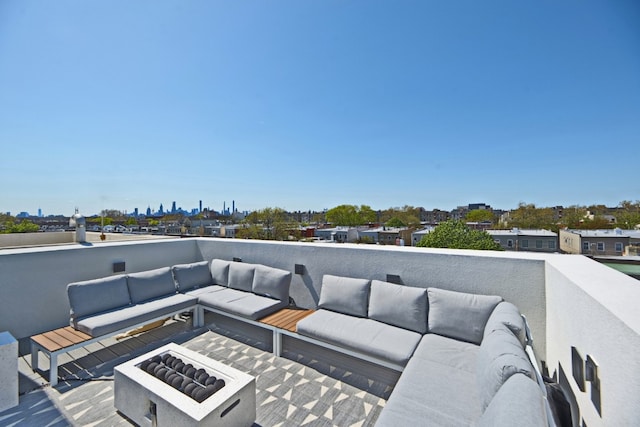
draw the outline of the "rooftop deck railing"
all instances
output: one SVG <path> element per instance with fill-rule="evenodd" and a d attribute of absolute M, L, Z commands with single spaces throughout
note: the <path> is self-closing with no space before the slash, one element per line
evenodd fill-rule
<path fill-rule="evenodd" d="M 640 420 L 640 314 L 636 307 L 640 299 L 640 284 L 634 279 L 582 256 L 570 255 L 454 250 L 343 244 L 329 245 L 224 239 L 195 238 L 154 241 L 120 242 L 24 249 L 8 249 L 0 251 L 0 330 L 9 332 L 21 341 L 21 351 L 28 352 L 28 336 L 67 325 L 69 309 L 65 286 L 70 282 L 107 276 L 114 273 L 114 264 L 124 262 L 125 272 L 130 273 L 175 264 L 218 258 L 264 264 L 294 272 L 290 294 L 298 306 L 314 307 L 318 301 L 323 274 L 329 274 L 385 280 L 391 277 L 405 285 L 425 287 L 431 286 L 473 293 L 496 294 L 517 305 L 528 320 L 534 339 L 534 349 L 537 359 L 569 389 L 580 411 L 579 420 L 590 426 L 611 425 L 637 425 Z M 577 381 L 572 374 L 584 371 L 585 381 Z"/>

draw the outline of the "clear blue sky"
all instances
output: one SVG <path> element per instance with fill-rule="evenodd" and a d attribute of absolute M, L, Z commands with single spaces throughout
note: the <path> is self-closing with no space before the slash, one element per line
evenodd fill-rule
<path fill-rule="evenodd" d="M 88 216 L 104 208 L 124 210 L 170 207 L 172 200 L 185 209 L 202 204 L 218 210 L 233 200 L 241 211 L 277 206 L 289 210 L 319 210 L 343 204 L 367 204 L 376 209 L 407 205 L 446 209 L 474 202 L 485 202 L 496 208 L 515 208 L 520 201 L 542 206 L 603 203 L 609 205 L 640 198 L 640 1 L 510 1 L 374 1 L 58 1 L 1 0 L 0 11 L 0 211 L 72 215 L 76 206 Z"/>

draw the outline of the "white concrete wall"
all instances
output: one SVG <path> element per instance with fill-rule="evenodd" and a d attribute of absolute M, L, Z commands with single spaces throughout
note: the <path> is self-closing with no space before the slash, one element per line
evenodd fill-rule
<path fill-rule="evenodd" d="M 17 247 L 35 245 L 42 245 L 65 244 L 74 242 L 75 232 L 38 232 L 36 233 L 18 233 L 0 234 L 0 248 L 9 247 Z"/>
<path fill-rule="evenodd" d="M 640 282 L 601 264 L 579 255 L 564 255 L 549 260 L 546 273 L 547 341 L 547 360 L 551 372 L 561 365 L 568 378 L 574 395 L 580 408 L 581 416 L 589 427 L 598 426 L 640 426 L 640 316 L 637 305 L 640 301 Z M 586 382 L 586 392 L 580 391 L 572 375 L 571 346 L 575 346 L 584 359 L 589 355 L 598 363 L 601 388 L 602 416 L 591 402 L 590 384 Z"/>
<path fill-rule="evenodd" d="M 113 261 L 124 261 L 126 265 L 126 272 L 130 273 L 185 262 L 201 260 L 196 243 L 193 239 L 175 239 L 170 240 L 135 242 L 103 243 L 92 246 L 70 245 L 41 248 L 8 249 L 0 251 L 0 330 L 8 331 L 18 339 L 69 324 L 69 307 L 66 289 L 67 283 L 113 275 Z"/>

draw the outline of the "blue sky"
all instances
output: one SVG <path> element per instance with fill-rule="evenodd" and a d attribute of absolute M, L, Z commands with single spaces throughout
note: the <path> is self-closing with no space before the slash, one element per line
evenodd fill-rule
<path fill-rule="evenodd" d="M 445 209 L 480 201 L 508 210 L 523 201 L 541 206 L 603 203 L 609 205 L 640 198 L 639 162 L 640 142 L 640 3 L 636 1 L 372 1 L 113 1 L 93 2 L 2 0 L 0 10 L 0 211 L 71 215 L 77 205 L 84 214 L 98 213 L 102 208 L 126 210 L 167 207 L 174 201 L 184 209 L 202 204 L 218 210 L 233 200 L 241 211 L 280 206 L 288 210 L 319 210 L 343 204 L 367 204 L 376 209 L 407 205 Z"/>

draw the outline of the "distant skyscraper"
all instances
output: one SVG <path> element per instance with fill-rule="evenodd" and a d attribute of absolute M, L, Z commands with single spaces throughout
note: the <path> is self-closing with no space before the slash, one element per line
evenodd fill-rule
<path fill-rule="evenodd" d="M 175 214 L 177 210 L 176 207 L 176 203 L 174 200 L 172 203 L 171 213 L 174 214 Z"/>
<path fill-rule="evenodd" d="M 134 210 L 133 216 L 134 215 L 136 217 L 138 217 L 139 214 L 137 206 Z"/>
<path fill-rule="evenodd" d="M 235 200 L 232 200 L 232 214 L 235 213 Z"/>
<path fill-rule="evenodd" d="M 159 210 L 159 214 L 162 215 L 164 214 L 163 205 L 164 204 L 160 204 Z"/>
<path fill-rule="evenodd" d="M 42 209 L 40 208 L 38 208 L 38 217 L 42 217 Z"/>
<path fill-rule="evenodd" d="M 151 216 L 151 210 L 149 205 L 146 211 L 146 216 Z"/>
<path fill-rule="evenodd" d="M 203 212 L 202 211 L 202 200 L 200 200 L 199 203 L 199 213 Z"/>

